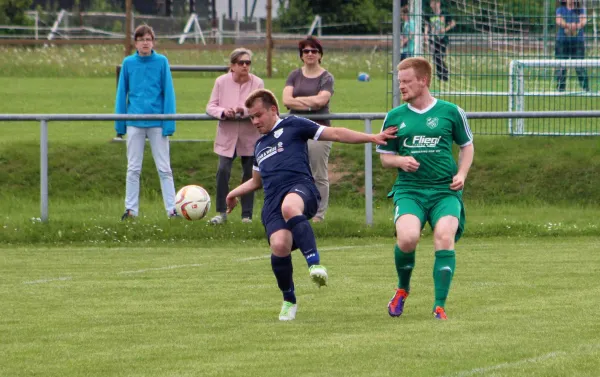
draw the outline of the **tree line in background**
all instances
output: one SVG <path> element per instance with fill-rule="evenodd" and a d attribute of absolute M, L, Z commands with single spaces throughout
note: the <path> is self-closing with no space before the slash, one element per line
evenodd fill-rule
<path fill-rule="evenodd" d="M 385 32 L 391 32 L 393 0 L 279 0 L 279 7 L 277 23 L 283 31 L 294 31 L 293 29 L 305 28 L 312 23 L 316 15 L 320 16 L 326 28 L 323 32 L 329 34 L 375 34 Z M 526 25 L 529 31 L 541 31 L 546 16 L 553 25 L 555 16 L 555 8 L 565 0 L 442 0 L 442 9 L 454 17 L 459 26 L 452 32 L 471 32 L 484 29 L 476 25 L 493 25 L 501 15 L 506 15 L 509 23 Z M 430 9 L 429 0 L 422 0 L 423 8 L 421 13 L 428 13 Z M 408 5 L 408 0 L 401 0 L 402 6 Z M 548 4 L 548 14 L 544 14 L 546 1 Z M 509 30 L 518 28 L 505 25 Z M 470 10 L 474 14 L 467 14 Z"/>
<path fill-rule="evenodd" d="M 32 0 L 0 0 L 0 24 L 9 25 L 26 25 L 30 23 L 25 15 L 25 11 L 29 10 L 32 4 Z"/>
<path fill-rule="evenodd" d="M 324 34 L 375 34 L 391 32 L 393 0 L 272 0 L 280 2 L 277 17 L 273 19 L 275 31 L 290 32 L 305 31 L 317 15 L 321 16 Z M 512 15 L 512 21 L 525 24 L 535 31 L 543 25 L 542 17 L 554 17 L 554 7 L 559 5 L 561 0 L 498 0 L 493 4 L 494 0 L 444 0 L 441 4 L 449 14 L 455 15 L 458 26 L 454 32 L 470 32 L 475 22 L 491 24 L 497 16 L 494 12 L 501 11 Z M 25 25 L 32 23 L 25 15 L 25 11 L 30 10 L 35 1 L 31 0 L 0 0 L 0 24 Z M 123 11 L 119 8 L 123 0 L 74 0 L 74 10 L 78 10 L 84 2 L 86 11 Z M 174 0 L 174 15 L 184 17 L 189 10 L 188 0 Z M 458 3 L 468 4 L 471 9 L 477 8 L 488 9 L 488 15 L 484 12 L 469 18 L 460 18 L 465 14 Z M 46 0 L 46 6 L 42 7 L 37 0 L 37 8 L 45 10 L 54 10 L 58 4 L 56 1 Z M 546 1 L 553 1 L 548 15 L 544 15 Z M 429 0 L 423 0 L 423 12 L 429 12 Z M 402 4 L 407 4 L 409 0 L 402 0 Z M 493 6 L 498 4 L 498 10 Z"/>
<path fill-rule="evenodd" d="M 282 30 L 293 32 L 295 28 L 307 28 L 313 21 L 316 15 L 321 16 L 322 23 L 326 28 L 323 33 L 348 34 L 372 34 L 391 30 L 391 15 L 393 3 L 389 0 L 287 0 L 288 7 L 283 6 L 286 0 L 279 0 L 280 5 L 278 12 L 277 22 Z"/>

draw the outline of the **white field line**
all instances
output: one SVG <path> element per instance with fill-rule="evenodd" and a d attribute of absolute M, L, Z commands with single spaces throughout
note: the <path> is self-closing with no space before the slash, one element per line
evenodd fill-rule
<path fill-rule="evenodd" d="M 126 271 L 122 271 L 118 273 L 120 275 L 141 273 L 155 271 L 160 271 L 178 269 L 185 268 L 198 267 L 203 265 L 201 264 L 188 264 L 186 265 L 176 265 L 154 268 L 142 269 L 138 270 Z M 58 281 L 65 281 L 72 280 L 72 277 L 68 276 L 67 277 L 63 277 L 47 279 L 43 279 L 31 281 L 24 281 L 23 284 L 41 284 L 53 282 Z"/>
<path fill-rule="evenodd" d="M 188 264 L 184 265 L 175 265 L 162 267 L 154 268 L 143 269 L 130 271 L 122 271 L 117 274 L 134 274 L 147 272 L 154 271 L 159 271 L 177 269 L 185 268 L 196 267 L 202 266 L 202 264 Z"/>
<path fill-rule="evenodd" d="M 41 284 L 53 282 L 58 281 L 65 281 L 70 280 L 73 278 L 69 276 L 66 277 L 62 277 L 47 279 L 43 279 L 31 281 L 24 281 L 23 284 Z"/>
<path fill-rule="evenodd" d="M 378 244 L 374 244 L 372 245 L 356 245 L 348 246 L 328 247 L 318 248 L 319 251 L 329 251 L 342 250 L 360 248 L 364 248 L 368 247 L 371 248 L 384 246 L 386 245 Z M 267 255 L 259 256 L 236 259 L 235 261 L 238 262 L 245 262 L 257 260 L 261 260 L 270 258 L 271 253 Z"/>
<path fill-rule="evenodd" d="M 266 255 L 263 255 L 261 256 L 242 258 L 234 260 L 237 262 L 247 262 L 257 260 L 261 260 L 270 258 L 270 254 Z"/>
<path fill-rule="evenodd" d="M 556 352 L 553 352 L 543 355 L 531 358 L 519 360 L 514 362 L 507 362 L 487 367 L 476 368 L 468 371 L 464 371 L 449 375 L 449 377 L 463 377 L 481 374 L 502 369 L 507 368 L 517 367 L 526 364 L 536 364 L 543 361 L 553 359 L 557 357 L 562 356 L 568 354 L 565 352 L 560 351 Z"/>

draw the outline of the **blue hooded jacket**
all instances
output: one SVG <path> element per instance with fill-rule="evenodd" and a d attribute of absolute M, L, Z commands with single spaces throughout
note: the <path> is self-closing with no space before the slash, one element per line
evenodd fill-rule
<path fill-rule="evenodd" d="M 117 90 L 115 110 L 116 114 L 176 114 L 174 89 L 168 60 L 165 56 L 152 51 L 151 56 L 140 56 L 137 52 L 123 60 Z M 115 121 L 115 131 L 123 136 L 126 132 L 126 126 L 145 127 L 162 127 L 162 136 L 171 136 L 175 131 L 175 120 L 141 120 L 139 121 Z"/>

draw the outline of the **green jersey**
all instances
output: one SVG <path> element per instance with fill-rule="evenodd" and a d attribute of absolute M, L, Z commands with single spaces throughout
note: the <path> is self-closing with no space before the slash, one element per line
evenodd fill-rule
<path fill-rule="evenodd" d="M 473 137 L 464 110 L 454 104 L 441 100 L 435 99 L 433 104 L 426 109 L 418 110 L 407 104 L 402 105 L 390 111 L 384 120 L 383 129 L 394 126 L 398 128 L 396 139 L 388 140 L 387 145 L 377 146 L 377 152 L 395 154 L 402 156 L 411 156 L 421 164 L 416 172 L 405 172 L 400 168 L 393 189 L 406 188 L 448 188 L 458 169 L 452 153 L 452 146 L 453 142 L 463 147 L 473 143 Z"/>

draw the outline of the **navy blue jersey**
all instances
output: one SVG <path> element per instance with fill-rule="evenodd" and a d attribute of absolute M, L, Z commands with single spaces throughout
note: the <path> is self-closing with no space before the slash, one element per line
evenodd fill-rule
<path fill-rule="evenodd" d="M 255 145 L 254 160 L 254 170 L 259 171 L 262 179 L 266 200 L 285 188 L 298 183 L 307 182 L 314 183 L 309 163 L 307 141 L 309 139 L 317 140 L 325 127 L 307 119 L 295 116 L 290 116 L 277 122 L 271 131 L 258 139 Z"/>

